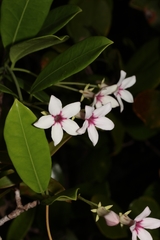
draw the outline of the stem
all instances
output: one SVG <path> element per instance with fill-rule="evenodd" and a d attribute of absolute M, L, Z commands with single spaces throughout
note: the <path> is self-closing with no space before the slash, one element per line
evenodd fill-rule
<path fill-rule="evenodd" d="M 22 101 L 25 105 L 39 110 L 42 111 L 44 111 L 44 109 L 36 106 L 30 103 L 23 101 Z"/>
<path fill-rule="evenodd" d="M 17 79 L 15 75 L 8 65 L 6 65 L 6 67 L 12 78 L 16 86 L 19 98 L 19 99 L 22 103 L 23 99 L 22 94 L 19 86 L 18 83 Z"/>
<path fill-rule="evenodd" d="M 47 231 L 49 239 L 49 240 L 53 240 L 51 234 L 49 224 L 49 205 L 46 205 L 46 223 Z"/>
<path fill-rule="evenodd" d="M 37 75 L 30 71 L 25 69 L 17 68 L 12 68 L 13 72 L 14 71 L 24 72 L 29 74 L 37 78 Z"/>
<path fill-rule="evenodd" d="M 98 205 L 97 204 L 85 199 L 79 195 L 78 194 L 78 199 L 83 201 L 91 206 L 96 206 L 94 207 L 98 208 Z"/>
<path fill-rule="evenodd" d="M 62 85 L 58 84 L 55 84 L 55 86 L 63 88 L 77 92 L 78 92 L 80 91 L 74 88 Z"/>
<path fill-rule="evenodd" d="M 71 85 L 86 86 L 88 84 L 84 83 L 80 83 L 76 82 L 77 83 L 73 82 L 59 82 L 59 85 L 64 85 L 62 84 Z M 91 87 L 97 88 L 97 85 L 89 84 L 90 88 Z"/>

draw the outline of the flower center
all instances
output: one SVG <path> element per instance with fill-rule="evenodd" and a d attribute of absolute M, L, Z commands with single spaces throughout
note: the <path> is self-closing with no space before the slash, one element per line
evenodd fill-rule
<path fill-rule="evenodd" d="M 104 95 L 100 93 L 96 96 L 96 98 L 97 102 L 101 102 L 102 104 L 102 98 Z"/>
<path fill-rule="evenodd" d="M 55 123 L 63 124 L 62 123 L 65 118 L 61 115 L 63 114 L 61 113 L 55 116 L 53 116 L 53 117 L 55 121 Z"/>
<path fill-rule="evenodd" d="M 119 86 L 117 90 L 117 94 L 115 95 L 120 95 L 121 97 L 121 91 L 124 89 L 120 87 L 122 86 Z"/>
<path fill-rule="evenodd" d="M 139 230 L 141 228 L 143 228 L 141 224 L 142 223 L 142 219 L 141 221 L 136 222 L 134 230 L 137 232 L 137 235 Z"/>
<path fill-rule="evenodd" d="M 92 116 L 88 119 L 87 120 L 89 124 L 90 127 L 91 124 L 96 125 L 95 122 L 95 120 L 99 117 L 95 117 L 93 113 Z"/>

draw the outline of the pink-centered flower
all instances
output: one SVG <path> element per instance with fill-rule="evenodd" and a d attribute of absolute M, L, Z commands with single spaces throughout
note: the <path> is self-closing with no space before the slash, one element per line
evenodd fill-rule
<path fill-rule="evenodd" d="M 94 107 L 86 106 L 85 109 L 85 120 L 82 127 L 77 131 L 80 135 L 81 134 L 85 133 L 86 129 L 88 131 L 88 135 L 94 146 L 97 144 L 99 136 L 98 137 L 98 133 L 96 127 L 105 130 L 112 130 L 114 127 L 114 123 L 109 119 L 104 116 L 111 111 L 112 107 L 111 108 L 111 103 L 109 103 L 97 109 L 94 109 Z"/>
<path fill-rule="evenodd" d="M 93 105 L 94 106 L 95 104 L 96 108 L 102 107 L 101 106 L 106 104 L 110 102 L 112 107 L 113 108 L 117 107 L 119 105 L 118 102 L 112 97 L 108 95 L 111 94 L 116 91 L 117 87 L 117 85 L 113 85 L 111 86 L 107 86 L 105 87 L 96 94 L 94 98 Z"/>
<path fill-rule="evenodd" d="M 51 115 L 42 116 L 36 123 L 32 124 L 37 127 L 42 129 L 46 129 L 51 127 L 51 136 L 55 146 L 62 140 L 63 136 L 63 130 L 64 130 L 70 135 L 77 135 L 77 131 L 79 128 L 78 124 L 69 118 L 70 118 L 76 115 L 80 110 L 80 102 L 77 102 L 69 104 L 62 108 L 62 104 L 60 100 L 54 96 L 52 95 L 49 102 L 48 110 L 50 114 Z"/>
<path fill-rule="evenodd" d="M 134 219 L 134 223 L 130 228 L 130 229 L 132 233 L 132 240 L 137 240 L 137 236 L 140 240 L 153 240 L 153 239 L 150 233 L 144 229 L 155 229 L 160 227 L 160 220 L 155 218 L 147 217 L 150 215 L 151 211 L 149 208 L 150 207 L 146 207 L 141 214 L 140 214 Z"/>
<path fill-rule="evenodd" d="M 120 111 L 122 112 L 124 108 L 124 106 L 122 100 L 122 99 L 126 101 L 127 102 L 132 103 L 134 101 L 133 98 L 132 94 L 127 90 L 125 90 L 135 84 L 136 80 L 136 77 L 134 76 L 126 78 L 125 79 L 126 75 L 126 71 L 125 73 L 122 69 L 120 73 L 120 78 L 117 84 L 117 89 L 114 93 L 114 94 L 118 101 L 120 106 Z"/>

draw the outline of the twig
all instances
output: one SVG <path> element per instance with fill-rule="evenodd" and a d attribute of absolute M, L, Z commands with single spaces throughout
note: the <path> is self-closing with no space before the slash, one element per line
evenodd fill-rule
<path fill-rule="evenodd" d="M 15 196 L 17 207 L 17 208 L 8 215 L 7 215 L 0 219 L 0 225 L 1 227 L 4 223 L 17 217 L 22 213 L 29 210 L 30 209 L 36 207 L 39 203 L 40 202 L 36 200 L 27 204 L 23 206 L 21 202 L 20 192 L 19 189 L 16 189 L 15 192 Z"/>

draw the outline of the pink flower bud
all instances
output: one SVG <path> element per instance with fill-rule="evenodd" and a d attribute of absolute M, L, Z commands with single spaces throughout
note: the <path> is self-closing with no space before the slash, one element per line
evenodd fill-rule
<path fill-rule="evenodd" d="M 115 226 L 115 225 L 119 224 L 119 216 L 113 211 L 109 211 L 109 213 L 104 216 L 106 223 L 108 226 Z"/>

